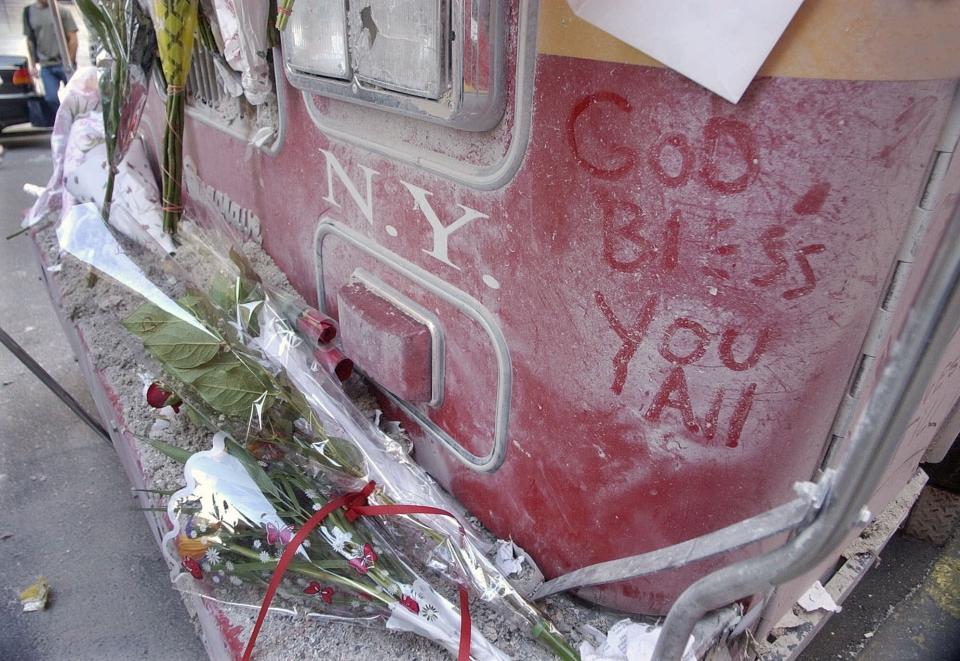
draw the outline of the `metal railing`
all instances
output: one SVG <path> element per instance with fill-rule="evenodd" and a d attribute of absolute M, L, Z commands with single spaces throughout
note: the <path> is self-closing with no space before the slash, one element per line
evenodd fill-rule
<path fill-rule="evenodd" d="M 855 425 L 836 468 L 836 474 L 826 500 L 817 517 L 785 545 L 769 553 L 733 564 L 701 578 L 685 590 L 671 608 L 665 621 L 653 657 L 658 661 L 670 661 L 681 658 L 692 630 L 707 613 L 750 595 L 766 592 L 815 568 L 840 546 L 851 530 L 865 522 L 864 506 L 877 488 L 948 345 L 960 326 L 960 208 L 958 204 L 944 233 L 935 258 L 910 309 L 904 326 L 893 345 L 876 387 Z"/>

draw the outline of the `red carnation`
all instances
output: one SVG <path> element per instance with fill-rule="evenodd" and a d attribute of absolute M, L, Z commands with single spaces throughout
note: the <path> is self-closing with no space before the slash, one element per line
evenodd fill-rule
<path fill-rule="evenodd" d="M 159 384 L 155 382 L 148 387 L 146 394 L 147 404 L 154 408 L 160 409 L 170 405 L 178 414 L 180 405 L 182 402 L 176 395 L 166 390 Z"/>

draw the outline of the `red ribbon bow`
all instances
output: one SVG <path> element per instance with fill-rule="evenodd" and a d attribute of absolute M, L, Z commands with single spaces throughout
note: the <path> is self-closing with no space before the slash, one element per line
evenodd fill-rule
<path fill-rule="evenodd" d="M 309 535 L 325 518 L 338 509 L 345 508 L 347 520 L 352 523 L 362 516 L 383 516 L 417 514 L 430 514 L 446 516 L 456 519 L 453 514 L 443 509 L 429 506 L 407 505 L 369 505 L 368 499 L 377 485 L 371 479 L 359 492 L 349 493 L 329 501 L 323 508 L 314 513 L 292 538 L 285 548 L 272 575 L 262 602 L 259 613 L 242 658 L 243 661 L 249 661 L 270 605 L 286 570 L 302 543 Z M 461 615 L 461 625 L 458 661 L 470 661 L 471 633 L 468 592 L 464 586 L 459 585 L 459 596 Z M 461 543 L 464 536 L 464 529 L 460 525 Z M 401 604 L 412 610 L 411 606 L 406 604 L 401 599 Z"/>

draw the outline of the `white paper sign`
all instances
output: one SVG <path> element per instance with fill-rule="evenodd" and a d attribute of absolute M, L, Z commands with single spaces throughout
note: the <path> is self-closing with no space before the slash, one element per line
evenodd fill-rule
<path fill-rule="evenodd" d="M 734 103 L 738 101 L 793 17 L 803 0 L 737 0 L 733 2 L 713 0 L 567 0 L 576 15 Z"/>

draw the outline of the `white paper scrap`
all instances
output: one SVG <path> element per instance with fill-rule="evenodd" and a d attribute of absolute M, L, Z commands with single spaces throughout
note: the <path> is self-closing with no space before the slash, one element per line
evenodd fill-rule
<path fill-rule="evenodd" d="M 841 611 L 841 607 L 837 605 L 833 598 L 826 590 L 820 581 L 816 581 L 807 592 L 798 599 L 798 604 L 809 613 L 821 609 L 837 613 Z"/>
<path fill-rule="evenodd" d="M 497 540 L 497 549 L 494 562 L 498 570 L 505 576 L 510 576 L 514 574 L 519 574 L 522 570 L 522 566 L 526 556 L 515 545 L 512 541 L 502 540 Z"/>
<path fill-rule="evenodd" d="M 662 626 L 635 623 L 628 619 L 617 621 L 610 629 L 605 638 L 596 631 L 592 632 L 596 644 L 585 641 L 580 644 L 581 661 L 651 661 Z M 694 639 L 691 635 L 682 658 L 685 661 L 697 661 L 693 651 Z"/>
<path fill-rule="evenodd" d="M 804 0 L 738 0 L 734 2 L 720 2 L 709 0 L 568 0 L 571 9 L 581 18 L 652 57 L 731 102 L 737 103 Z"/>

